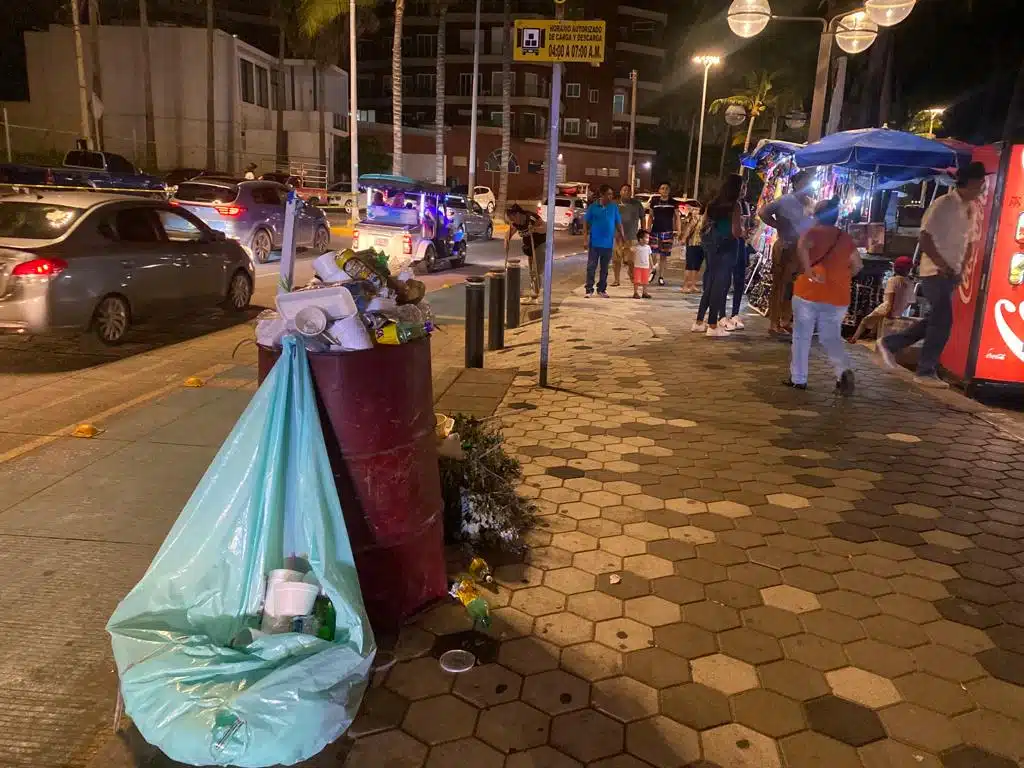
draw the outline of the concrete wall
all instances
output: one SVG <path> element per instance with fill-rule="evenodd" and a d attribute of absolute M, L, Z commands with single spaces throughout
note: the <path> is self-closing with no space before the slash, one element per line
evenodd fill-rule
<path fill-rule="evenodd" d="M 207 166 L 207 40 L 205 28 L 151 27 L 150 39 L 157 162 L 160 169 Z M 52 25 L 48 30 L 25 32 L 30 101 L 7 103 L 13 149 L 18 153 L 62 152 L 72 147 L 81 133 L 78 89 L 71 27 Z M 270 71 L 277 66 L 277 58 L 218 30 L 214 49 L 216 169 L 238 172 L 250 161 L 264 167 L 274 166 L 276 115 L 273 109 L 241 101 L 239 62 L 242 58 Z M 100 26 L 103 119 L 102 130 L 104 148 L 142 163 L 145 156 L 145 117 L 142 46 L 138 27 Z M 319 159 L 319 116 L 312 109 L 312 67 L 307 62 L 293 61 L 302 84 L 302 69 L 308 69 L 309 97 L 299 102 L 310 111 L 284 113 L 290 148 L 302 160 Z M 333 66 L 326 77 L 327 105 L 334 108 L 326 115 L 328 131 L 333 133 L 334 111 L 347 114 L 347 75 Z M 88 81 L 93 81 L 89 27 L 83 29 Z M 329 164 L 334 138 L 328 137 Z"/>

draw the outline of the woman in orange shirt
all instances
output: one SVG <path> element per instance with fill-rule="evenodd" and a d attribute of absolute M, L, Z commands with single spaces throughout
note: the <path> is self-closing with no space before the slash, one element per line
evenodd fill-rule
<path fill-rule="evenodd" d="M 841 334 L 841 325 L 850 303 L 852 277 L 861 269 L 862 263 L 852 237 L 836 227 L 839 214 L 838 199 L 819 202 L 814 211 L 816 224 L 800 238 L 797 254 L 802 273 L 795 283 L 793 301 L 794 326 L 792 340 L 791 375 L 783 384 L 797 389 L 806 390 L 811 343 L 815 330 L 833 365 L 837 378 L 836 389 L 847 397 L 854 392 L 854 376 Z"/>

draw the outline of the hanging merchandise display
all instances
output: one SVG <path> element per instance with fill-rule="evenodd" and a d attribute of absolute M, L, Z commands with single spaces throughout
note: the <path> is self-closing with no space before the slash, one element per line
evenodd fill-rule
<path fill-rule="evenodd" d="M 359 707 L 375 652 L 374 638 L 366 615 L 352 551 L 322 432 L 306 350 L 294 336 L 285 336 L 279 362 L 255 394 L 189 500 L 142 579 L 120 603 L 108 623 L 125 708 L 144 738 L 174 760 L 193 765 L 271 766 L 292 764 L 313 756 L 347 730 Z"/>

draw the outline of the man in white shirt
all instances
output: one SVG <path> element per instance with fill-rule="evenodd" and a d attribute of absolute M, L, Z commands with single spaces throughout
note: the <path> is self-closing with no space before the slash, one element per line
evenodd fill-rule
<path fill-rule="evenodd" d="M 917 378 L 920 383 L 936 387 L 949 387 L 937 374 L 939 359 L 949 337 L 953 321 L 952 295 L 961 278 L 961 268 L 969 243 L 969 237 L 972 227 L 972 203 L 982 194 L 986 176 L 984 164 L 973 162 L 959 171 L 957 179 L 957 189 L 934 201 L 923 217 L 920 236 L 921 257 L 920 261 L 921 291 L 931 307 L 929 315 L 901 333 L 891 335 L 877 343 L 877 349 L 887 365 L 894 366 L 894 353 L 924 339 L 917 369 Z"/>

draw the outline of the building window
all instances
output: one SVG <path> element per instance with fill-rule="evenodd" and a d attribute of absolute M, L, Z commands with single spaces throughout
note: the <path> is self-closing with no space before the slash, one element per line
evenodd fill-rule
<path fill-rule="evenodd" d="M 269 74 L 267 69 L 263 67 L 255 67 L 256 85 L 256 102 L 259 107 L 270 107 L 269 92 Z"/>
<path fill-rule="evenodd" d="M 371 123 L 376 122 L 376 115 L 375 110 L 357 110 L 357 118 L 358 122 L 369 122 Z"/>
<path fill-rule="evenodd" d="M 595 104 L 599 103 L 599 89 L 589 88 L 589 103 Z"/>
<path fill-rule="evenodd" d="M 471 53 L 473 50 L 473 40 L 474 38 L 473 29 L 463 29 L 459 31 L 459 46 L 462 51 Z M 482 46 L 483 40 L 483 29 L 480 29 L 479 39 Z"/>
<path fill-rule="evenodd" d="M 580 118 L 566 118 L 563 124 L 564 134 L 567 136 L 578 136 L 580 133 Z"/>
<path fill-rule="evenodd" d="M 621 114 L 625 113 L 625 105 L 626 97 L 624 93 L 615 93 L 613 96 L 613 114 Z"/>
<path fill-rule="evenodd" d="M 580 98 L 581 94 L 581 87 L 580 83 L 567 83 L 565 87 L 565 94 L 566 98 Z"/>
<path fill-rule="evenodd" d="M 539 79 L 537 73 L 527 72 L 524 75 L 524 91 L 523 95 L 529 97 L 540 97 L 541 95 L 539 84 Z"/>
<path fill-rule="evenodd" d="M 472 96 L 472 91 L 473 73 L 460 73 L 459 78 L 458 91 L 458 95 L 463 96 Z"/>
<path fill-rule="evenodd" d="M 588 177 L 592 177 L 596 175 L 596 171 L 595 168 L 587 167 L 585 170 L 584 175 Z"/>
<path fill-rule="evenodd" d="M 499 96 L 503 94 L 503 72 L 499 70 L 491 72 L 491 88 L 490 95 L 495 96 Z M 516 89 L 516 72 L 510 71 L 510 93 L 514 96 Z"/>
<path fill-rule="evenodd" d="M 431 58 L 436 56 L 438 36 L 435 34 L 425 34 L 421 33 L 416 35 L 416 56 L 423 58 Z"/>
<path fill-rule="evenodd" d="M 387 75 L 382 77 L 382 94 L 385 96 L 391 96 L 393 93 L 393 83 L 391 75 Z"/>
<path fill-rule="evenodd" d="M 490 111 L 490 123 L 494 126 L 499 126 L 499 127 L 503 125 L 503 116 L 501 111 Z"/>
<path fill-rule="evenodd" d="M 432 73 L 419 73 L 415 75 L 416 81 L 416 90 L 419 95 L 432 95 L 435 93 L 436 75 Z"/>
<path fill-rule="evenodd" d="M 504 45 L 504 30 L 502 26 L 491 27 L 491 54 L 502 54 Z"/>
<path fill-rule="evenodd" d="M 240 59 L 240 89 L 242 101 L 250 104 L 255 104 L 255 67 L 252 62 L 244 59 Z"/>
<path fill-rule="evenodd" d="M 402 91 L 403 95 L 411 93 L 413 80 L 411 75 L 403 75 L 401 81 L 402 79 Z"/>
<path fill-rule="evenodd" d="M 522 115 L 522 130 L 524 137 L 529 138 L 536 137 L 538 134 L 538 125 L 537 114 L 530 112 L 524 112 Z"/>
<path fill-rule="evenodd" d="M 270 108 L 276 110 L 278 99 L 283 97 L 280 92 L 281 76 L 281 71 L 275 68 L 270 70 L 269 74 L 270 100 Z"/>
<path fill-rule="evenodd" d="M 587 138 L 592 139 L 598 139 L 598 123 L 593 121 L 587 121 L 586 134 Z"/>
<path fill-rule="evenodd" d="M 359 74 L 357 80 L 357 95 L 367 97 L 373 96 L 374 76 L 371 74 Z"/>
<path fill-rule="evenodd" d="M 616 178 L 620 175 L 619 170 L 616 166 L 615 168 L 607 168 L 608 172 L 607 174 L 609 177 Z"/>

